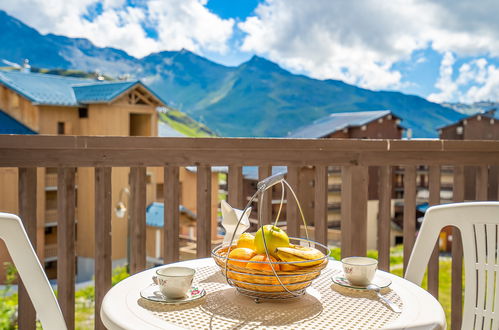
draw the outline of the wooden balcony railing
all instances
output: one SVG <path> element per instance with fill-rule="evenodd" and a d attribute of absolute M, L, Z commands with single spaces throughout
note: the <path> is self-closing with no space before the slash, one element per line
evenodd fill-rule
<path fill-rule="evenodd" d="M 228 165 L 228 199 L 230 204 L 240 208 L 244 206 L 242 166 L 259 166 L 259 178 L 268 177 L 274 164 L 288 166 L 287 181 L 300 192 L 299 171 L 302 166 L 314 166 L 314 240 L 327 244 L 327 217 L 328 169 L 331 165 L 341 168 L 341 245 L 343 256 L 366 255 L 368 184 L 368 167 L 377 167 L 379 171 L 378 189 L 379 207 L 377 237 L 380 269 L 389 270 L 390 249 L 390 210 L 394 167 L 403 171 L 403 216 L 404 260 L 406 265 L 416 237 L 416 201 L 418 166 L 428 166 L 429 204 L 440 204 L 441 167 L 452 168 L 454 201 L 464 201 L 465 191 L 465 167 L 470 166 L 476 168 L 476 200 L 497 200 L 497 177 L 499 161 L 499 141 L 459 141 L 341 140 L 322 139 L 318 140 L 268 139 L 110 137 L 58 136 L 0 136 L 0 167 L 19 167 L 19 195 L 20 215 L 32 240 L 36 240 L 36 180 L 36 167 L 57 167 L 58 207 L 58 299 L 69 327 L 74 329 L 75 227 L 75 173 L 77 167 L 92 167 L 95 172 L 95 256 L 95 312 L 96 328 L 102 328 L 99 315 L 100 304 L 111 283 L 111 175 L 113 167 L 130 167 L 130 201 L 129 206 L 131 227 L 130 246 L 130 269 L 133 274 L 146 268 L 145 241 L 145 207 L 146 167 L 163 167 L 165 180 L 163 195 L 165 204 L 164 261 L 168 263 L 179 260 L 179 166 L 197 165 L 197 258 L 210 256 L 211 228 L 211 185 L 210 166 Z M 459 232 L 454 228 L 452 254 L 452 328 L 459 329 L 462 310 L 462 252 Z M 29 307 L 29 298 L 20 286 L 19 318 L 23 323 L 22 327 L 34 328 L 34 313 Z M 299 235 L 300 223 L 297 205 L 289 198 L 286 215 L 287 230 L 290 237 Z M 438 292 L 438 252 L 436 248 L 428 270 L 429 291 L 436 296 Z M 268 218 L 272 209 L 270 197 L 262 204 L 264 218 Z"/>

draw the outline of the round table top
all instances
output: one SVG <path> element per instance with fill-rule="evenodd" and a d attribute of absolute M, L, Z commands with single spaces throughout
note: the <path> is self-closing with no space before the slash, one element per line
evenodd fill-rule
<path fill-rule="evenodd" d="M 342 274 L 341 262 L 331 260 L 303 297 L 285 301 L 256 303 L 250 298 L 242 295 L 227 284 L 218 267 L 211 258 L 185 261 L 164 266 L 185 266 L 197 269 L 193 284 L 205 289 L 207 293 L 205 297 L 185 304 L 171 305 L 149 301 L 141 297 L 140 291 L 150 285 L 156 268 L 150 269 L 134 275 L 118 283 L 106 294 L 101 307 L 101 318 L 107 329 L 167 329 L 204 328 L 209 329 L 242 328 L 286 328 L 290 327 L 308 329 L 312 328 L 355 329 L 377 328 L 388 329 L 445 329 L 446 325 L 445 315 L 442 307 L 434 297 L 422 288 L 398 276 L 378 270 L 378 276 L 390 279 L 392 284 L 381 293 L 402 308 L 402 314 L 395 313 L 379 300 L 372 292 L 350 289 L 334 284 L 332 280 L 333 276 Z"/>

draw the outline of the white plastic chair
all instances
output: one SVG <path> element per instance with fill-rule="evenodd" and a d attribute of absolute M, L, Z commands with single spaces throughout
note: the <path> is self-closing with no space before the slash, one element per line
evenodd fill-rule
<path fill-rule="evenodd" d="M 443 227 L 451 225 L 459 228 L 462 236 L 464 257 L 465 283 L 464 305 L 462 329 L 499 329 L 499 267 L 499 202 L 470 202 L 468 203 L 457 203 L 430 207 L 427 211 L 408 264 L 405 278 L 417 285 L 421 284 L 428 262 L 440 232 Z"/>
<path fill-rule="evenodd" d="M 33 304 L 42 325 L 44 329 L 67 329 L 64 318 L 53 291 L 42 267 L 28 238 L 28 237 L 20 218 L 15 215 L 6 213 L 0 213 L 0 239 L 3 239 L 12 258 L 14 263 Z"/>

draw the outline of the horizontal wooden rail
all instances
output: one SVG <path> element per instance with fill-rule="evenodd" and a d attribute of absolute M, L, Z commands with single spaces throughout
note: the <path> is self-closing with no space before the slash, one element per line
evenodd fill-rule
<path fill-rule="evenodd" d="M 27 166 L 48 166 L 113 167 L 125 166 L 130 167 L 176 165 L 247 165 L 288 165 L 293 166 L 316 165 L 403 165 L 438 164 L 499 165 L 499 141 L 451 141 L 439 140 L 417 141 L 382 140 L 351 140 L 321 139 L 317 140 L 285 139 L 202 138 L 169 138 L 127 137 L 127 143 L 122 142 L 123 137 L 53 136 L 25 136 L 5 135 L 0 138 L 0 167 Z"/>

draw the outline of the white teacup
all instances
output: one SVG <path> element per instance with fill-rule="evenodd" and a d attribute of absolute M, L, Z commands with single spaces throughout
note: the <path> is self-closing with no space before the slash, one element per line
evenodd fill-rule
<path fill-rule="evenodd" d="M 377 269 L 378 262 L 376 259 L 365 257 L 348 257 L 341 260 L 343 267 L 344 273 L 346 278 L 351 284 L 359 286 L 366 286 L 370 284 L 373 279 Z"/>
<path fill-rule="evenodd" d="M 195 269 L 190 268 L 186 267 L 167 267 L 156 270 L 156 275 L 153 279 L 155 283 L 159 286 L 161 293 L 166 297 L 170 299 L 180 299 L 185 297 L 187 292 L 192 284 L 195 272 Z"/>

